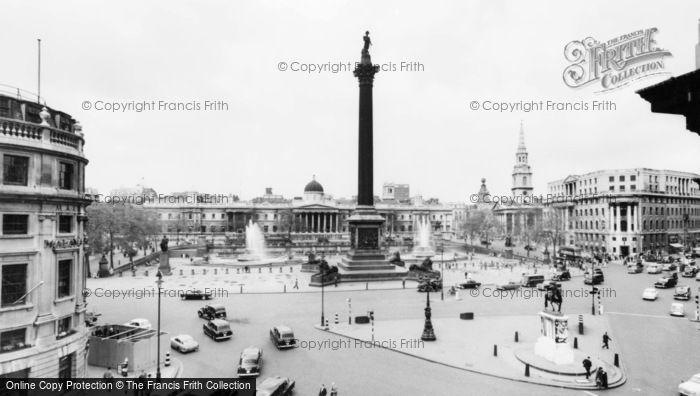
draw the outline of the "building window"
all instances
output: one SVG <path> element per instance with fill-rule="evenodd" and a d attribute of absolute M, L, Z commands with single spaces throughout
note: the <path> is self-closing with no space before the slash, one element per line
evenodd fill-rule
<path fill-rule="evenodd" d="M 72 378 L 73 354 L 69 354 L 59 359 L 58 377 L 63 379 Z"/>
<path fill-rule="evenodd" d="M 5 307 L 15 305 L 24 304 L 26 300 L 27 264 L 12 264 L 2 266 L 2 281 L 0 301 L 0 306 Z"/>
<path fill-rule="evenodd" d="M 263 228 L 263 232 L 266 233 L 268 233 L 268 225 L 265 225 Z"/>
<path fill-rule="evenodd" d="M 610 176 L 609 178 L 609 182 L 614 182 L 614 176 Z"/>
<path fill-rule="evenodd" d="M 70 163 L 60 162 L 59 169 L 59 188 L 66 190 L 73 190 L 74 169 L 74 165 Z"/>
<path fill-rule="evenodd" d="M 63 216 L 59 216 L 59 233 L 72 233 L 73 218 L 72 216 L 66 215 L 61 215 Z"/>
<path fill-rule="evenodd" d="M 25 347 L 26 331 L 25 327 L 20 329 L 7 331 L 0 333 L 0 353 L 8 352 L 14 350 Z"/>
<path fill-rule="evenodd" d="M 625 181 L 625 177 L 626 176 L 623 175 L 619 176 L 619 180 L 620 182 L 624 182 Z"/>
<path fill-rule="evenodd" d="M 630 190 L 633 191 L 637 190 L 636 189 L 636 184 L 635 186 L 634 184 L 630 186 Z"/>
<path fill-rule="evenodd" d="M 57 323 L 56 334 L 58 339 L 65 337 L 71 334 L 72 332 L 72 325 L 71 327 L 72 320 L 71 316 L 69 316 L 58 320 Z"/>
<path fill-rule="evenodd" d="M 613 186 L 612 184 L 609 188 L 609 190 L 614 192 L 615 190 L 614 184 Z"/>
<path fill-rule="evenodd" d="M 4 155 L 3 162 L 3 184 L 10 185 L 21 185 L 26 186 L 28 182 L 28 172 L 29 158 L 20 156 L 10 155 Z"/>
<path fill-rule="evenodd" d="M 58 270 L 57 297 L 59 298 L 66 297 L 71 295 L 71 272 L 72 262 L 71 258 L 66 260 L 60 260 L 58 263 Z"/>
<path fill-rule="evenodd" d="M 620 185 L 619 187 L 619 191 L 625 191 L 625 187 L 624 185 Z"/>
<path fill-rule="evenodd" d="M 2 227 L 3 235 L 24 235 L 28 234 L 29 216 L 25 214 L 4 214 L 2 218 L 3 223 Z"/>
<path fill-rule="evenodd" d="M 636 181 L 636 175 L 631 175 L 630 177 L 630 181 Z"/>

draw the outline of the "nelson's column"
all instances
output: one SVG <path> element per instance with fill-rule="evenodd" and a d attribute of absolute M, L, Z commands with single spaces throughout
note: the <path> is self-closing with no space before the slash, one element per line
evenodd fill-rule
<path fill-rule="evenodd" d="M 374 206 L 373 179 L 373 105 L 372 101 L 374 76 L 379 70 L 379 66 L 373 65 L 370 58 L 369 49 L 371 43 L 368 32 L 366 32 L 361 57 L 361 61 L 354 70 L 354 75 L 359 81 L 359 124 L 358 157 L 358 189 L 356 209 L 348 220 L 350 232 L 351 248 L 349 252 L 339 263 L 339 270 L 342 281 L 365 281 L 395 279 L 404 277 L 407 272 L 404 268 L 395 266 L 387 261 L 386 255 L 381 246 L 383 217 L 378 214 Z"/>

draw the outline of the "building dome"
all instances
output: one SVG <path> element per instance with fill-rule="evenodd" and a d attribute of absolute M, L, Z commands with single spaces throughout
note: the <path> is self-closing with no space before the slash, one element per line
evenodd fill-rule
<path fill-rule="evenodd" d="M 312 192 L 323 193 L 324 191 L 322 185 L 315 180 L 315 175 L 313 179 L 313 180 L 308 183 L 305 187 L 304 191 L 305 193 Z"/>

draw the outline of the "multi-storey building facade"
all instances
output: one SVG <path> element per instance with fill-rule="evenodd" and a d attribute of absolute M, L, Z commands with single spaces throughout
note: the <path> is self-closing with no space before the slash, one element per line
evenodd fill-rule
<path fill-rule="evenodd" d="M 332 240 L 348 239 L 348 218 L 355 209 L 355 200 L 335 199 L 325 193 L 320 183 L 314 179 L 305 186 L 303 197 L 285 200 L 268 189 L 264 196 L 248 201 L 232 201 L 225 196 L 208 202 L 192 197 L 170 202 L 166 199 L 147 200 L 145 206 L 158 212 L 162 223 L 163 233 L 171 235 L 178 234 L 195 233 L 214 234 L 218 233 L 235 234 L 244 234 L 246 224 L 251 221 L 255 222 L 268 237 L 291 237 L 292 241 L 325 238 Z M 385 218 L 385 235 L 392 237 L 404 237 L 413 236 L 415 222 L 425 219 L 430 221 L 435 232 L 446 233 L 453 233 L 453 209 L 450 205 L 423 203 L 413 204 L 408 202 L 380 201 L 374 203 L 379 214 Z"/>
<path fill-rule="evenodd" d="M 84 140 L 80 125 L 68 114 L 26 100 L 0 95 L 0 155 L 3 165 L 0 189 L 0 377 L 85 377 L 87 336 L 84 320 L 86 306 L 82 293 L 85 278 L 84 263 L 86 207 L 89 203 L 84 194 L 84 179 L 87 160 L 83 151 Z"/>
<path fill-rule="evenodd" d="M 560 243 L 594 253 L 604 253 L 622 256 L 652 251 L 665 252 L 696 246 L 700 241 L 700 175 L 686 172 L 637 168 L 633 169 L 602 170 L 582 175 L 570 176 L 564 179 L 548 183 L 548 204 L 555 213 L 562 230 Z"/>

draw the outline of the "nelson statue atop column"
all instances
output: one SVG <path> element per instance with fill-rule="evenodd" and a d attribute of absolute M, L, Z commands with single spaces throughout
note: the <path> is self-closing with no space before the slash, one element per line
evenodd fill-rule
<path fill-rule="evenodd" d="M 363 51 L 362 49 L 362 54 L 368 54 L 369 48 L 372 44 L 369 35 L 369 31 L 365 31 L 365 36 L 363 36 L 364 44 Z"/>

